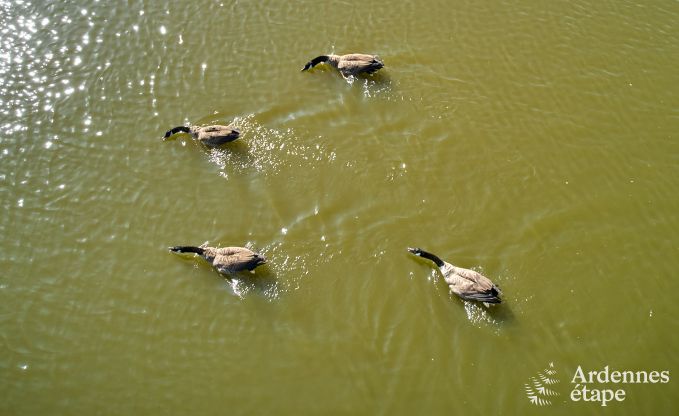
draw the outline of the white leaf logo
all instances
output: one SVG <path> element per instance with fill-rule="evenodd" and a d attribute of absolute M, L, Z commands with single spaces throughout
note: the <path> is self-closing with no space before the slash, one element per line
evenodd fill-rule
<path fill-rule="evenodd" d="M 529 378 L 529 382 L 525 383 L 524 386 L 528 398 L 531 403 L 537 406 L 544 406 L 553 404 L 550 398 L 552 398 L 559 395 L 559 393 L 549 387 L 559 383 L 561 381 L 556 377 L 557 373 L 552 362 L 548 367 L 542 371 L 538 372 L 536 376 Z"/>

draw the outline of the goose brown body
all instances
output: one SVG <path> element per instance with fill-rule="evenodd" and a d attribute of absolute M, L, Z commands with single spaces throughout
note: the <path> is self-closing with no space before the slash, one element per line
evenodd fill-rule
<path fill-rule="evenodd" d="M 203 245 L 199 247 L 193 246 L 180 246 L 170 247 L 169 250 L 173 252 L 184 253 L 193 253 L 197 254 L 203 258 L 215 268 L 220 274 L 231 274 L 247 270 L 251 271 L 260 265 L 265 264 L 266 260 L 264 256 L 249 249 L 242 247 L 228 247 L 216 248 Z"/>
<path fill-rule="evenodd" d="M 362 74 L 371 74 L 384 67 L 384 63 L 377 55 L 361 54 L 334 55 L 322 55 L 308 62 L 301 71 L 307 70 L 318 64 L 324 62 L 335 68 L 345 77 L 354 76 Z"/>
<path fill-rule="evenodd" d="M 476 271 L 455 266 L 442 260 L 433 254 L 425 251 L 419 248 L 408 248 L 408 251 L 416 255 L 430 260 L 434 262 L 442 274 L 451 291 L 461 298 L 466 300 L 483 302 L 485 304 L 492 304 L 501 303 L 501 292 L 497 286 L 489 279 Z"/>
<path fill-rule="evenodd" d="M 174 134 L 181 132 L 187 133 L 193 136 L 197 140 L 207 146 L 212 147 L 216 147 L 235 140 L 240 136 L 240 131 L 237 129 L 230 126 L 218 125 L 212 125 L 208 126 L 180 126 L 172 129 L 165 133 L 164 138 L 166 139 Z"/>

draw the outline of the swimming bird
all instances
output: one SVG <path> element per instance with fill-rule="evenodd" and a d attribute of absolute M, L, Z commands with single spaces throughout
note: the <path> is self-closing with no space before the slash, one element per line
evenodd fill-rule
<path fill-rule="evenodd" d="M 453 293 L 465 300 L 483 302 L 486 307 L 490 304 L 497 304 L 501 303 L 501 292 L 497 286 L 489 279 L 478 272 L 468 269 L 457 267 L 449 263 L 442 260 L 437 256 L 418 248 L 408 248 L 407 250 L 411 253 L 430 260 L 434 262 L 443 275 L 444 279 Z"/>
<path fill-rule="evenodd" d="M 322 55 L 315 58 L 310 61 L 303 67 L 301 71 L 305 71 L 321 63 L 325 62 L 338 70 L 344 78 L 365 73 L 371 74 L 384 67 L 384 62 L 376 55 L 362 54 L 330 55 Z"/>
<path fill-rule="evenodd" d="M 265 257 L 260 254 L 246 248 L 240 247 L 229 247 L 217 248 L 201 245 L 200 247 L 192 246 L 176 246 L 168 248 L 171 252 L 184 253 L 194 253 L 199 255 L 212 265 L 219 273 L 228 275 L 246 270 L 250 271 L 254 270 L 258 266 L 266 263 Z"/>
<path fill-rule="evenodd" d="M 240 131 L 237 129 L 230 126 L 216 125 L 212 125 L 208 126 L 178 126 L 166 132 L 164 136 L 164 140 L 175 134 L 181 132 L 190 134 L 200 142 L 209 147 L 216 147 L 235 140 L 240 136 Z"/>

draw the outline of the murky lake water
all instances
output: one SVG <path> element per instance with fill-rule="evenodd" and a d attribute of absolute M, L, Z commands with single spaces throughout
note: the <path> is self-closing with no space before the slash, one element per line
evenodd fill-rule
<path fill-rule="evenodd" d="M 0 0 L 0 191 L 2 206 L 0 261 L 0 415 L 91 414 L 549 414 L 599 414 L 601 405 L 570 400 L 574 370 L 670 370 L 671 383 L 624 385 L 626 401 L 607 405 L 611 414 L 677 414 L 679 330 L 676 324 L 679 258 L 679 5 L 676 1 L 476 2 L 282 2 L 270 1 L 49 2 Z M 505 303 L 490 310 L 455 299 L 430 265 L 406 253 L 406 246 L 428 248 L 454 264 L 482 271 L 504 289 Z M 253 276 L 227 281 L 196 259 L 169 254 L 167 246 L 208 242 L 214 245 L 250 245 L 265 254 L 270 262 Z M 349 83 L 327 68 L 298 72 L 311 57 L 329 53 L 379 53 L 387 66 L 376 75 Z M 243 130 L 241 139 L 218 150 L 207 150 L 183 136 L 162 142 L 164 131 L 182 123 L 231 123 Z M 525 385 L 551 362 L 559 380 L 549 405 L 530 404 Z"/>

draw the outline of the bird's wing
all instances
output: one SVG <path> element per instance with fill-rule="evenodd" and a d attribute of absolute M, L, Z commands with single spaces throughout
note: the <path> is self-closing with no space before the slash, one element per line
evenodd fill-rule
<path fill-rule="evenodd" d="M 473 270 L 456 267 L 455 273 L 464 279 L 468 281 L 473 283 L 474 287 L 480 290 L 488 290 L 495 286 L 488 278 L 477 272 Z"/>
<path fill-rule="evenodd" d="M 200 136 L 204 138 L 223 137 L 228 136 L 235 133 L 234 129 L 230 127 L 224 126 L 220 126 L 216 125 L 214 126 L 208 126 L 203 128 L 200 132 Z"/>
<path fill-rule="evenodd" d="M 443 275 L 446 282 L 454 293 L 460 295 L 463 293 L 470 293 L 474 291 L 474 287 L 475 285 L 473 281 L 471 281 L 456 273 L 449 273 Z"/>
<path fill-rule="evenodd" d="M 374 57 L 370 55 L 358 54 L 343 55 L 338 63 L 338 69 L 345 69 L 364 68 L 374 62 Z"/>
<path fill-rule="evenodd" d="M 224 127 L 226 126 L 216 125 L 209 125 L 211 126 L 206 126 L 201 129 L 204 132 L 211 132 L 220 131 L 226 128 Z"/>
<path fill-rule="evenodd" d="M 491 303 L 500 303 L 499 299 L 500 291 L 490 280 L 481 274 L 475 271 L 463 268 L 455 267 L 452 272 L 443 276 L 453 292 L 464 299 L 481 301 Z"/>
<path fill-rule="evenodd" d="M 254 268 L 256 265 L 265 263 L 262 256 L 248 249 L 239 247 L 226 247 L 218 249 L 219 255 L 214 259 L 213 264 L 221 273 L 231 273 Z"/>
<path fill-rule="evenodd" d="M 215 249 L 215 253 L 220 256 L 233 256 L 245 254 L 255 254 L 250 250 L 243 247 L 223 247 Z"/>
<path fill-rule="evenodd" d="M 365 54 L 348 54 L 346 55 L 342 55 L 341 58 L 342 61 L 355 61 L 366 62 L 370 62 L 375 59 L 373 55 Z"/>
<path fill-rule="evenodd" d="M 231 273 L 241 271 L 247 269 L 248 259 L 246 256 L 238 255 L 221 255 L 214 258 L 213 264 L 217 270 L 221 273 Z"/>

